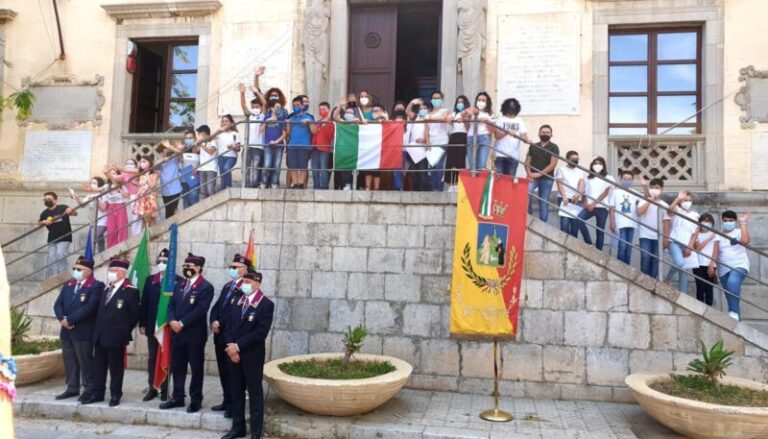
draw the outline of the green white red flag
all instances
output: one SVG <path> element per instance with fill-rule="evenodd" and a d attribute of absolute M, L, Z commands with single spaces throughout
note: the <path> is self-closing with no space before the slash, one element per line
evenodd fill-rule
<path fill-rule="evenodd" d="M 178 225 L 174 223 L 170 227 L 169 254 L 165 273 L 163 278 L 162 291 L 160 296 L 154 334 L 158 344 L 158 353 L 156 357 L 155 374 L 153 378 L 153 387 L 159 391 L 163 383 L 167 378 L 170 366 L 171 354 L 170 344 L 171 332 L 168 320 L 168 306 L 174 292 L 176 275 L 177 243 Z"/>
<path fill-rule="evenodd" d="M 385 122 L 381 123 L 361 124 L 336 123 L 334 150 L 334 168 L 347 170 L 398 169 L 402 168 L 403 134 L 404 127 L 402 122 Z"/>

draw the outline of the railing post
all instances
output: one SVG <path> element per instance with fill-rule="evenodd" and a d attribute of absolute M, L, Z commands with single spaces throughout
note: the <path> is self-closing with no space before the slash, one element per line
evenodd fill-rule
<path fill-rule="evenodd" d="M 246 179 L 248 178 L 249 172 L 247 159 L 248 157 L 248 150 L 250 143 L 250 126 L 251 122 L 249 116 L 246 121 L 246 128 L 244 138 L 244 144 L 242 148 L 242 161 L 241 165 L 242 173 L 241 189 L 244 189 L 246 186 Z"/>

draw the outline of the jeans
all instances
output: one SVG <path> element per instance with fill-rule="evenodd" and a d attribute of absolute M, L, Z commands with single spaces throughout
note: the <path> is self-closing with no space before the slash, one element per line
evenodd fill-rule
<path fill-rule="evenodd" d="M 216 187 L 217 171 L 199 171 L 200 185 L 200 198 L 204 199 L 211 196 L 216 193 Z"/>
<path fill-rule="evenodd" d="M 401 169 L 394 172 L 394 185 L 396 190 L 404 190 L 405 182 L 405 171 L 407 170 L 409 161 L 409 156 L 407 152 L 403 149 L 402 158 L 402 165 Z"/>
<path fill-rule="evenodd" d="M 688 277 L 684 269 L 678 268 L 683 266 L 684 260 L 685 258 L 683 254 L 684 246 L 678 242 L 670 241 L 668 251 L 673 263 L 664 280 L 671 281 L 675 275 L 679 275 L 678 288 L 681 292 L 687 293 L 688 289 Z"/>
<path fill-rule="evenodd" d="M 283 153 L 283 145 L 278 146 L 267 146 L 264 150 L 264 168 L 262 172 L 261 184 L 267 187 L 271 187 L 275 188 L 279 187 L 279 179 Z"/>
<path fill-rule="evenodd" d="M 634 227 L 625 227 L 619 229 L 619 236 L 617 258 L 628 265 L 632 264 L 631 263 L 632 245 L 635 229 Z"/>
<path fill-rule="evenodd" d="M 639 238 L 639 245 L 641 253 L 640 256 L 640 268 L 643 273 L 653 278 L 658 278 L 658 268 L 659 262 L 658 258 L 659 254 L 659 240 L 655 239 Z"/>
<path fill-rule="evenodd" d="M 477 150 L 475 151 L 473 147 L 474 143 L 474 136 L 468 136 L 467 141 L 467 169 L 473 170 L 484 169 L 486 168 L 487 161 L 490 151 L 490 135 L 486 134 L 477 136 Z"/>
<path fill-rule="evenodd" d="M 179 201 L 181 193 L 168 196 L 162 196 L 163 203 L 165 208 L 165 219 L 169 218 L 174 215 L 177 211 Z"/>
<path fill-rule="evenodd" d="M 48 242 L 47 277 L 52 277 L 59 273 L 66 271 L 68 267 L 67 257 L 69 254 L 70 241 Z"/>
<path fill-rule="evenodd" d="M 442 158 L 433 166 L 428 166 L 429 172 L 429 182 L 430 190 L 434 191 L 443 192 L 443 185 L 444 171 L 446 160 L 446 154 L 443 154 Z"/>
<path fill-rule="evenodd" d="M 517 159 L 506 157 L 497 157 L 495 160 L 495 169 L 497 173 L 514 177 L 516 176 L 517 170 L 519 163 Z"/>
<path fill-rule="evenodd" d="M 581 232 L 585 243 L 592 245 L 590 233 L 586 223 L 590 218 L 595 217 L 596 219 L 596 229 L 595 233 L 596 237 L 595 246 L 597 250 L 602 250 L 604 245 L 605 227 L 607 220 L 609 211 L 605 208 L 596 207 L 592 212 L 585 209 L 578 215 L 578 219 L 574 223 L 576 230 L 572 232 L 572 236 L 578 236 L 578 232 Z"/>
<path fill-rule="evenodd" d="M 696 296 L 698 300 L 710 306 L 713 304 L 713 286 L 712 284 L 716 282 L 716 278 L 710 278 L 708 274 L 708 266 L 699 266 L 698 268 L 694 268 L 693 271 L 696 287 Z"/>
<path fill-rule="evenodd" d="M 740 306 L 739 299 L 741 291 L 741 287 L 747 274 L 747 270 L 743 268 L 735 268 L 724 275 L 720 276 L 721 283 L 726 292 L 726 298 L 729 312 L 733 312 L 740 315 Z"/>
<path fill-rule="evenodd" d="M 186 183 L 182 183 L 183 194 L 183 205 L 185 209 L 186 209 L 199 202 L 200 194 L 200 190 L 199 186 L 194 188 L 190 188 Z"/>
<path fill-rule="evenodd" d="M 413 163 L 413 161 L 409 159 L 409 170 L 412 170 L 416 172 L 410 172 L 412 184 L 412 190 L 417 191 L 430 191 L 430 182 L 426 171 L 429 167 L 427 159 L 423 159 L 418 163 Z"/>
<path fill-rule="evenodd" d="M 228 188 L 232 186 L 232 175 L 231 171 L 234 167 L 237 161 L 237 157 L 232 157 L 218 156 L 218 162 L 219 174 L 221 175 L 221 179 L 220 190 Z"/>
<path fill-rule="evenodd" d="M 314 189 L 329 189 L 330 175 L 329 165 L 330 153 L 314 149 L 311 154 L 311 164 Z"/>
<path fill-rule="evenodd" d="M 259 185 L 261 178 L 261 164 L 263 156 L 263 150 L 255 147 L 249 147 L 246 151 L 246 157 L 245 186 L 248 188 L 254 188 Z"/>
<path fill-rule="evenodd" d="M 548 202 L 550 194 L 551 193 L 554 181 L 552 179 L 544 177 L 529 181 L 529 194 L 530 192 L 528 210 L 529 215 L 533 215 L 533 206 L 535 197 L 533 195 L 534 191 L 538 190 L 538 195 L 539 217 L 544 222 L 548 222 L 549 210 L 549 206 Z"/>
<path fill-rule="evenodd" d="M 103 252 L 105 248 L 105 234 L 107 229 L 106 225 L 102 226 L 97 225 L 96 228 L 95 237 L 96 247 L 98 252 Z"/>

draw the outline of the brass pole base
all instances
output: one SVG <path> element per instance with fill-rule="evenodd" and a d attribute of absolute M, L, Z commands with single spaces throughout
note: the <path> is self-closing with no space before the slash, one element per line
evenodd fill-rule
<path fill-rule="evenodd" d="M 490 409 L 480 413 L 479 417 L 484 420 L 492 422 L 508 422 L 513 420 L 513 416 L 509 413 L 505 411 L 498 409 Z"/>

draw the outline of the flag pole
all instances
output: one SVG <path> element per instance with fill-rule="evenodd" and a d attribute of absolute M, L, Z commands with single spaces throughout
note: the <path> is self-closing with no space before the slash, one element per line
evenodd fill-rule
<path fill-rule="evenodd" d="M 494 386 L 493 391 L 494 405 L 493 409 L 486 410 L 480 413 L 479 417 L 484 420 L 491 422 L 508 422 L 513 420 L 513 416 L 507 412 L 499 409 L 499 382 L 498 347 L 498 342 L 495 338 L 493 341 L 493 352 L 494 374 Z"/>

